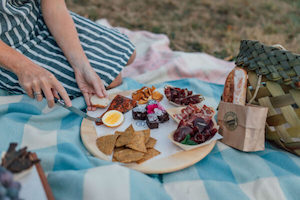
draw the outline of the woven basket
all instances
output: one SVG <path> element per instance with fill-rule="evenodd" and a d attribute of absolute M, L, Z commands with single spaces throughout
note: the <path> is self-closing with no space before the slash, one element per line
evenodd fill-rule
<path fill-rule="evenodd" d="M 267 46 L 256 41 L 243 40 L 241 43 L 239 56 L 237 56 L 236 65 L 240 67 L 244 67 L 248 73 L 248 82 L 247 101 L 253 104 L 264 106 L 269 108 L 266 126 L 266 139 L 267 139 L 275 143 L 284 149 L 300 156 L 300 74 L 300 55 L 294 54 L 284 49 L 272 46 Z"/>

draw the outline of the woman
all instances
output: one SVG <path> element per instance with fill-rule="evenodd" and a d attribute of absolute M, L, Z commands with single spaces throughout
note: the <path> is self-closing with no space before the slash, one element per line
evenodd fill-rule
<path fill-rule="evenodd" d="M 54 97 L 59 98 L 59 95 L 63 98 L 67 105 L 71 107 L 71 102 L 69 97 L 76 97 L 83 94 L 88 110 L 94 110 L 90 101 L 90 96 L 96 93 L 99 97 L 103 97 L 107 95 L 105 88 L 111 88 L 121 84 L 122 78 L 120 73 L 123 67 L 133 62 L 135 55 L 134 47 L 126 36 L 113 29 L 98 25 L 84 18 L 73 13 L 69 13 L 63 0 L 0 0 L 0 88 L 15 94 L 26 94 L 40 102 L 44 97 L 47 99 L 49 108 L 54 106 Z"/>

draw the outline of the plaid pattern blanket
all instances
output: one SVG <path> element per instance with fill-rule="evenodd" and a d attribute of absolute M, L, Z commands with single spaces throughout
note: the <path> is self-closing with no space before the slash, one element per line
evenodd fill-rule
<path fill-rule="evenodd" d="M 0 152 L 6 150 L 10 142 L 17 142 L 23 146 L 28 146 L 29 150 L 36 152 L 41 160 L 41 164 L 48 175 L 48 180 L 56 199 L 146 199 L 258 199 L 297 199 L 300 195 L 300 159 L 292 154 L 282 151 L 266 143 L 266 151 L 251 153 L 244 153 L 231 148 L 219 142 L 208 156 L 193 166 L 176 172 L 160 175 L 148 175 L 126 168 L 114 163 L 100 160 L 90 155 L 83 146 L 79 135 L 81 118 L 60 107 L 49 110 L 45 101 L 38 103 L 25 96 L 2 96 L 0 100 L 0 125 L 1 129 L 0 140 Z M 196 92 L 201 93 L 217 105 L 224 86 L 205 82 L 195 79 L 184 79 L 154 85 L 159 88 L 167 84 L 171 84 L 178 87 L 186 87 Z M 138 89 L 143 85 L 127 77 L 118 90 Z M 85 104 L 83 98 L 73 99 L 73 105 L 79 108 L 84 108 Z"/>

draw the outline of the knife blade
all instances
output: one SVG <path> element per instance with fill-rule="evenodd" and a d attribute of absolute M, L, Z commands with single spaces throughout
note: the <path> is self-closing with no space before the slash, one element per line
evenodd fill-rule
<path fill-rule="evenodd" d="M 92 117 L 88 115 L 84 112 L 77 108 L 73 106 L 69 107 L 65 104 L 64 100 L 55 98 L 55 104 L 61 106 L 78 115 L 86 119 L 97 122 L 98 123 L 103 121 L 99 118 Z"/>

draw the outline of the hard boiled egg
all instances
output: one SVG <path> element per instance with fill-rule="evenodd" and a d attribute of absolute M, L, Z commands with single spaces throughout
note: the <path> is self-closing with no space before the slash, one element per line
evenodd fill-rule
<path fill-rule="evenodd" d="M 108 127 L 116 127 L 120 125 L 121 125 L 124 120 L 124 114 L 119 111 L 115 110 L 111 110 L 107 112 L 106 112 L 102 118 L 102 120 L 103 124 L 107 126 Z"/>

